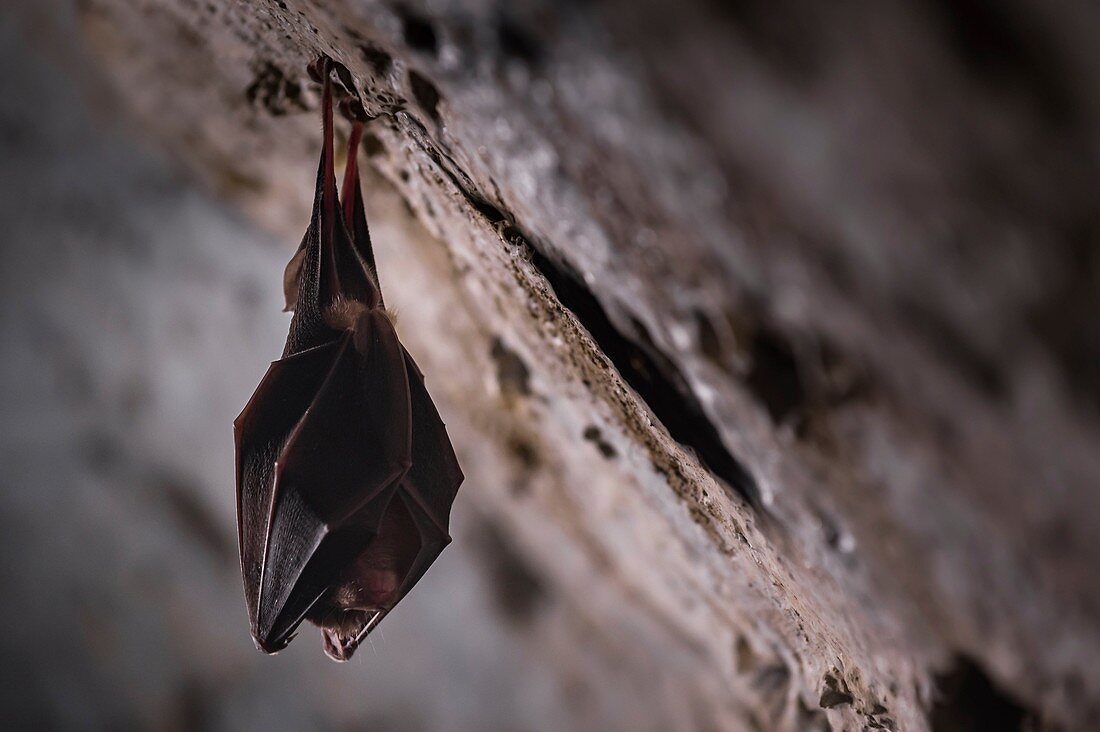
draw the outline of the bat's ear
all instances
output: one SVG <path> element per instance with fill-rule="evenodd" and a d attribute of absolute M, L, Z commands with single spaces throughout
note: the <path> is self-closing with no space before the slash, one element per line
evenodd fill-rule
<path fill-rule="evenodd" d="M 304 246 L 299 248 L 284 270 L 283 281 L 285 304 L 283 312 L 290 312 L 294 311 L 298 300 L 299 288 L 302 267 L 306 259 L 306 249 Z"/>

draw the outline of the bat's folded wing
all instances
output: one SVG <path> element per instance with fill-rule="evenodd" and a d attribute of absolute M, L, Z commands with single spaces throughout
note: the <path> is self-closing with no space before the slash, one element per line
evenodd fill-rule
<path fill-rule="evenodd" d="M 450 510 L 458 490 L 464 478 L 442 420 L 425 387 L 422 374 L 411 356 L 406 351 L 404 355 L 408 377 L 412 417 L 412 465 L 401 484 L 399 491 L 403 497 L 420 534 L 421 547 L 398 592 L 398 598 L 403 597 L 419 580 L 451 540 L 449 533 Z"/>
<path fill-rule="evenodd" d="M 330 369 L 338 343 L 334 341 L 272 363 L 250 400 L 234 423 L 237 470 L 237 512 L 240 555 L 244 579 L 246 599 L 250 617 L 256 618 L 263 555 L 268 533 L 270 508 L 274 485 L 276 459 L 286 441 L 315 397 Z"/>
<path fill-rule="evenodd" d="M 254 637 L 264 650 L 279 650 L 315 602 L 336 579 L 341 568 L 370 542 L 389 501 L 411 462 L 411 422 L 408 384 L 399 343 L 388 320 L 380 313 L 365 317 L 360 330 L 345 333 L 329 349 L 329 369 L 282 444 L 277 447 L 271 466 L 256 473 L 265 483 L 242 490 L 242 560 L 245 565 L 246 592 L 256 599 L 250 608 Z M 302 397 L 289 391 L 271 392 L 273 400 L 290 404 L 265 407 L 272 411 L 301 405 Z M 245 505 L 244 495 L 268 499 L 260 505 Z M 283 360 L 296 360 L 309 350 Z M 264 452 L 258 460 L 269 458 L 272 452 Z M 242 451 L 242 463 L 250 461 Z M 261 543 L 258 558 L 254 548 Z"/>

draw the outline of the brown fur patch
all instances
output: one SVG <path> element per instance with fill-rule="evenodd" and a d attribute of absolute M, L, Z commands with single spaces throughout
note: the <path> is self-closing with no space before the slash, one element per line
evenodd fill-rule
<path fill-rule="evenodd" d="M 367 305 L 357 300 L 350 300 L 340 296 L 325 310 L 324 319 L 325 323 L 336 330 L 353 330 L 361 316 L 369 309 Z M 381 309 L 390 323 L 396 325 L 397 319 L 395 312 L 389 309 Z"/>
<path fill-rule="evenodd" d="M 360 316 L 367 311 L 367 306 L 359 301 L 338 297 L 324 312 L 324 322 L 331 327 L 338 330 L 349 330 L 353 329 Z"/>

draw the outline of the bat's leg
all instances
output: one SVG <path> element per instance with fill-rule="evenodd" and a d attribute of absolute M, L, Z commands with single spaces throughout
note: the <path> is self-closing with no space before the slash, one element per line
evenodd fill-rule
<path fill-rule="evenodd" d="M 355 119 L 352 123 L 351 134 L 349 138 L 346 167 L 340 195 L 343 203 L 345 223 L 350 231 L 354 231 L 353 223 L 354 207 L 354 191 L 358 184 L 358 148 L 362 137 L 364 124 Z"/>
<path fill-rule="evenodd" d="M 364 125 L 360 119 L 353 119 L 351 135 L 349 139 L 347 160 L 341 192 L 345 225 L 351 236 L 352 244 L 367 266 L 378 291 L 379 304 L 383 304 L 376 265 L 366 216 L 358 168 L 358 148 L 363 135 Z"/>
<path fill-rule="evenodd" d="M 331 80 L 326 61 L 323 85 L 323 132 L 322 171 L 323 181 L 321 193 L 321 234 L 322 250 L 328 249 L 327 256 L 323 256 L 323 261 L 330 261 L 334 256 L 333 248 L 339 207 L 335 180 L 334 163 L 334 130 Z M 334 266 L 322 267 L 322 271 L 327 269 L 333 292 L 339 292 L 339 281 Z"/>
<path fill-rule="evenodd" d="M 332 335 L 316 322 L 328 308 L 342 301 L 354 301 L 373 309 L 382 303 L 373 269 L 362 251 L 371 252 L 358 181 L 356 159 L 353 151 L 350 172 L 354 194 L 350 210 L 356 227 L 354 233 L 345 225 L 344 209 L 339 200 L 334 170 L 334 124 L 331 64 L 323 59 L 310 69 L 319 74 L 323 89 L 322 113 L 323 123 L 323 145 L 316 184 L 313 217 L 299 251 L 284 271 L 284 291 L 288 307 L 296 312 L 288 340 L 287 353 L 300 349 L 303 343 L 314 345 Z"/>

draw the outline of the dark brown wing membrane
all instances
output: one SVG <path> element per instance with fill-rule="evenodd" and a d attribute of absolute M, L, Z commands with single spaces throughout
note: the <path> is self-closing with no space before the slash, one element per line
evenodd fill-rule
<path fill-rule="evenodd" d="M 326 381 L 279 457 L 279 479 L 284 487 L 294 486 L 311 508 L 328 523 L 336 525 L 349 518 L 371 495 L 370 491 L 404 474 L 411 462 L 411 426 L 409 385 L 402 358 L 402 348 L 390 323 L 382 311 L 364 312 L 354 330 L 343 338 L 340 352 Z"/>
<path fill-rule="evenodd" d="M 413 425 L 412 466 L 403 485 L 432 521 L 445 533 L 449 525 L 450 510 L 458 490 L 464 478 L 442 420 L 426 388 L 423 376 L 411 355 L 402 347 L 409 386 Z"/>
<path fill-rule="evenodd" d="M 294 629 L 313 602 L 377 532 L 378 520 L 411 463 L 412 428 L 409 389 L 400 345 L 391 325 L 381 310 L 364 313 L 354 331 L 342 337 L 331 369 L 316 396 L 280 451 L 274 469 L 274 485 L 256 616 L 258 636 L 274 644 Z"/>
<path fill-rule="evenodd" d="M 444 425 L 432 400 L 425 387 L 423 377 L 412 356 L 402 348 L 408 376 L 412 413 L 412 465 L 398 491 L 406 500 L 406 504 L 421 536 L 421 548 L 398 593 L 399 600 L 415 585 L 451 540 L 448 533 L 450 511 L 457 492 L 464 478 Z"/>
<path fill-rule="evenodd" d="M 265 546 L 267 542 L 269 513 L 275 477 L 275 459 L 318 391 L 331 367 L 332 359 L 337 343 L 333 342 L 272 363 L 250 400 L 234 423 L 237 461 L 237 502 L 240 555 L 250 618 L 257 618 L 259 586 Z"/>

